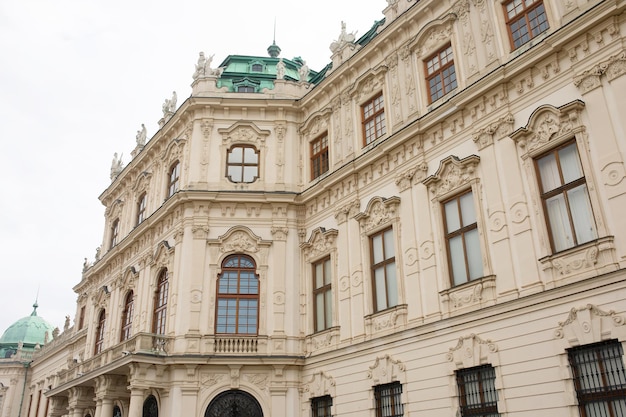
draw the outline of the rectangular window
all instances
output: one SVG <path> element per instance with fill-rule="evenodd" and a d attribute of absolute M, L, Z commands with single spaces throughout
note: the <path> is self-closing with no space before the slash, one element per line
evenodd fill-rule
<path fill-rule="evenodd" d="M 490 365 L 483 365 L 481 366 L 459 370 L 456 373 L 457 384 L 459 392 L 459 398 L 461 414 L 462 417 L 474 416 L 487 417 L 498 417 L 497 403 L 498 399 L 497 392 L 495 388 L 495 369 Z"/>
<path fill-rule="evenodd" d="M 428 85 L 429 95 L 429 103 L 432 103 L 451 91 L 457 87 L 457 81 L 453 57 L 452 46 L 449 44 L 440 50 L 432 56 L 425 62 L 426 72 L 426 80 Z"/>
<path fill-rule="evenodd" d="M 84 327 L 85 311 L 85 306 L 81 306 L 79 315 L 78 330 L 80 330 Z"/>
<path fill-rule="evenodd" d="M 378 312 L 398 305 L 398 292 L 395 261 L 394 237 L 392 227 L 370 236 L 370 247 L 372 283 L 374 298 L 374 310 Z"/>
<path fill-rule="evenodd" d="M 362 118 L 364 141 L 364 146 L 369 144 L 386 134 L 386 123 L 384 109 L 384 102 L 382 94 L 379 95 L 367 102 L 362 107 Z"/>
<path fill-rule="evenodd" d="M 452 277 L 452 284 L 456 286 L 483 276 L 482 258 L 472 190 L 443 202 L 443 209 L 446 241 L 449 267 Z"/>
<path fill-rule="evenodd" d="M 585 178 L 575 142 L 570 142 L 549 152 L 549 153 L 535 160 L 544 212 L 547 220 L 553 251 L 558 252 L 597 239 L 597 234 Z"/>
<path fill-rule="evenodd" d="M 513 0 L 508 2 L 504 5 L 505 9 L 506 22 L 513 50 L 516 49 L 538 35 L 549 29 L 545 8 L 542 0 Z"/>
<path fill-rule="evenodd" d="M 237 183 L 252 183 L 259 177 L 259 152 L 256 148 L 249 146 L 234 146 L 227 152 L 227 176 L 230 181 Z"/>
<path fill-rule="evenodd" d="M 568 350 L 568 356 L 574 379 L 574 383 L 577 395 L 580 413 L 581 417 L 609 417 L 626 416 L 626 371 L 624 367 L 622 344 L 616 340 L 609 340 L 604 342 L 576 347 Z"/>
<path fill-rule="evenodd" d="M 311 399 L 312 417 L 332 417 L 331 415 L 332 397 L 327 395 L 328 396 L 316 397 Z"/>
<path fill-rule="evenodd" d="M 313 292 L 314 302 L 314 327 L 316 332 L 322 331 L 331 327 L 332 319 L 332 302 L 331 279 L 331 265 L 330 256 L 313 264 L 313 282 L 314 288 Z"/>
<path fill-rule="evenodd" d="M 324 134 L 323 136 L 319 137 L 312 142 L 311 143 L 311 179 L 314 179 L 325 173 L 329 170 L 329 160 L 328 139 L 328 135 Z"/>
<path fill-rule="evenodd" d="M 112 248 L 117 244 L 119 231 L 119 219 L 115 219 L 112 224 L 111 230 L 110 243 L 110 248 Z"/>
<path fill-rule="evenodd" d="M 180 175 L 180 164 L 177 160 L 170 168 L 169 172 L 168 193 L 168 197 L 171 197 L 174 193 L 178 191 L 179 187 Z"/>
<path fill-rule="evenodd" d="M 403 417 L 403 407 L 401 395 L 402 393 L 402 385 L 398 382 L 392 382 L 392 383 L 380 385 L 374 387 L 374 393 L 376 405 L 376 417 Z"/>
<path fill-rule="evenodd" d="M 137 219 L 136 224 L 139 225 L 145 219 L 146 211 L 147 196 L 145 192 L 139 197 L 137 205 Z"/>

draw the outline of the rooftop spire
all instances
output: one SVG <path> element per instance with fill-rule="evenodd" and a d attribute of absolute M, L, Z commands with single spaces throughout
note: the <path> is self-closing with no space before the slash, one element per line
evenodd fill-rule
<path fill-rule="evenodd" d="M 274 20 L 274 27 L 273 44 L 268 47 L 267 51 L 270 57 L 274 58 L 278 57 L 281 51 L 281 47 L 277 46 L 275 41 L 276 35 L 276 17 Z"/>

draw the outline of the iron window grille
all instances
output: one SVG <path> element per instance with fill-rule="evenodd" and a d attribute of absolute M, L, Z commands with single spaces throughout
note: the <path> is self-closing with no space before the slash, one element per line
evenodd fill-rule
<path fill-rule="evenodd" d="M 393 382 L 391 383 L 379 385 L 374 387 L 374 393 L 376 405 L 376 417 L 403 417 L 403 407 L 401 395 L 402 393 L 402 386 L 400 382 Z"/>
<path fill-rule="evenodd" d="M 459 390 L 459 397 L 461 416 L 464 417 L 478 416 L 483 417 L 499 417 L 497 406 L 498 397 L 495 385 L 495 369 L 490 365 L 483 365 L 481 366 L 463 369 L 456 372 L 457 385 Z"/>

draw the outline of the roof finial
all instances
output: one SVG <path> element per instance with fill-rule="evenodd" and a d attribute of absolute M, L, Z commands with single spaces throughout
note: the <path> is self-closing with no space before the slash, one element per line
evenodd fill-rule
<path fill-rule="evenodd" d="M 272 46 L 268 47 L 267 51 L 270 56 L 270 57 L 274 58 L 278 57 L 281 51 L 280 47 L 277 46 L 275 41 L 276 37 L 276 18 L 274 18 L 274 28 L 273 41 Z"/>
<path fill-rule="evenodd" d="M 36 310 L 38 307 L 38 297 L 40 286 L 39 284 L 37 290 L 35 303 L 33 305 L 33 311 L 31 314 L 31 316 L 37 316 Z"/>

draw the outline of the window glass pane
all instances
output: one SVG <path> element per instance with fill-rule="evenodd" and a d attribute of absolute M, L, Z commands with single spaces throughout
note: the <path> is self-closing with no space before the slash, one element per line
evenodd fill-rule
<path fill-rule="evenodd" d="M 470 191 L 469 193 L 464 194 L 459 197 L 459 201 L 461 210 L 461 214 L 463 222 L 463 227 L 471 224 L 476 223 L 476 218 L 474 206 L 473 195 Z"/>
<path fill-rule="evenodd" d="M 384 253 L 385 259 L 389 259 L 395 257 L 394 245 L 393 238 L 393 230 L 391 229 L 386 231 L 385 231 L 383 235 L 384 239 Z"/>
<path fill-rule="evenodd" d="M 538 166 L 541 180 L 542 188 L 544 193 L 552 190 L 561 186 L 561 181 L 555 156 L 554 154 L 550 154 L 544 157 L 543 157 L 537 161 Z"/>
<path fill-rule="evenodd" d="M 240 166 L 232 166 L 228 167 L 228 175 L 233 182 L 241 182 L 242 180 L 242 167 Z"/>
<path fill-rule="evenodd" d="M 330 284 L 331 282 L 331 273 L 330 268 L 331 266 L 330 259 L 327 259 L 324 263 L 324 283 L 326 284 Z"/>
<path fill-rule="evenodd" d="M 376 264 L 381 262 L 385 259 L 383 259 L 382 236 L 379 234 L 372 237 L 372 245 L 373 259 L 373 263 Z"/>
<path fill-rule="evenodd" d="M 315 286 L 316 288 L 320 288 L 324 285 L 323 278 L 323 267 L 322 263 L 317 263 L 315 266 Z"/>
<path fill-rule="evenodd" d="M 250 148 L 244 148 L 244 159 L 245 163 L 251 163 L 255 164 L 258 163 L 258 155 L 255 150 L 256 149 Z"/>
<path fill-rule="evenodd" d="M 376 301 L 376 308 L 378 312 L 385 309 L 388 307 L 387 302 L 387 298 L 385 280 L 384 268 L 379 268 L 375 270 Z"/>
<path fill-rule="evenodd" d="M 597 235 L 595 227 L 595 222 L 592 213 L 586 185 L 583 184 L 568 191 L 567 194 L 575 230 L 577 243 L 580 244 L 596 239 Z"/>
<path fill-rule="evenodd" d="M 482 260 L 481 255 L 479 238 L 479 234 L 477 229 L 473 229 L 464 234 L 467 254 L 467 259 L 468 263 L 470 280 L 479 278 L 483 276 Z"/>
<path fill-rule="evenodd" d="M 398 305 L 398 292 L 396 274 L 396 268 L 395 263 L 390 263 L 385 266 L 387 287 L 387 294 L 389 308 Z"/>
<path fill-rule="evenodd" d="M 315 298 L 316 298 L 316 318 L 317 330 L 323 330 L 325 329 L 324 312 L 325 312 L 324 307 L 324 294 L 322 293 L 318 293 Z"/>
<path fill-rule="evenodd" d="M 572 143 L 566 147 L 561 149 L 558 151 L 563 177 L 564 183 L 566 184 L 582 177 L 583 176 L 582 169 L 578 155 L 576 144 Z"/>
<path fill-rule="evenodd" d="M 574 246 L 574 241 L 569 221 L 566 203 L 563 194 L 558 195 L 546 200 L 546 206 L 551 230 L 555 248 L 556 251 L 560 251 L 568 248 Z"/>
<path fill-rule="evenodd" d="M 231 163 L 242 163 L 243 161 L 243 156 L 242 151 L 243 153 L 243 148 L 239 147 L 234 147 L 236 148 L 232 148 L 230 153 L 229 154 L 228 162 Z"/>
<path fill-rule="evenodd" d="M 332 320 L 332 292 L 329 290 L 324 293 L 325 301 L 325 320 L 326 326 L 327 328 L 331 326 Z"/>
<path fill-rule="evenodd" d="M 449 247 L 452 270 L 453 279 L 454 285 L 458 285 L 467 282 L 467 279 L 463 246 L 462 236 L 457 236 L 449 240 Z"/>
<path fill-rule="evenodd" d="M 256 166 L 247 166 L 243 167 L 244 172 L 243 175 L 244 175 L 243 182 L 253 182 L 256 177 L 257 177 L 258 169 Z"/>
<path fill-rule="evenodd" d="M 446 232 L 449 233 L 457 230 L 461 228 L 459 214 L 458 210 L 457 199 L 450 201 L 444 205 L 445 214 L 446 218 Z"/>

